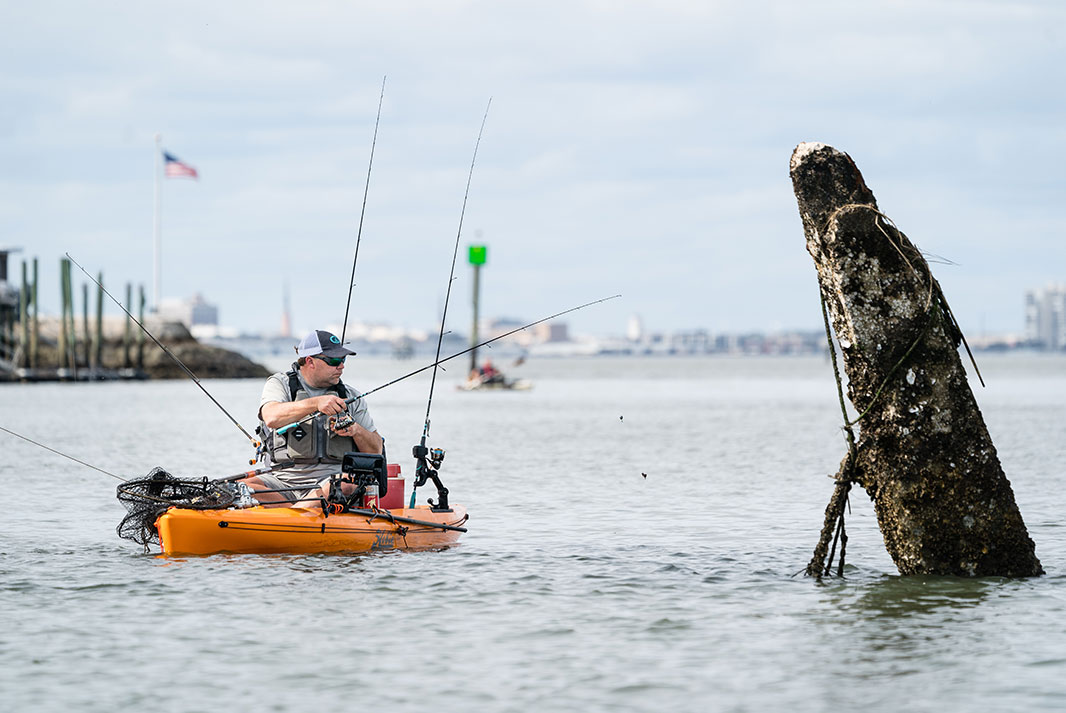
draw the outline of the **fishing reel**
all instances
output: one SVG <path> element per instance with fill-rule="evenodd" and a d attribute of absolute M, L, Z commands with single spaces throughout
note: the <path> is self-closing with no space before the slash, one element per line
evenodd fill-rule
<path fill-rule="evenodd" d="M 354 424 L 354 420 L 350 414 L 346 412 L 342 413 L 328 418 L 328 426 L 334 432 L 347 429 Z"/>
<path fill-rule="evenodd" d="M 430 449 L 420 444 L 413 447 L 412 454 L 416 460 L 415 479 L 414 488 L 422 487 L 428 480 L 432 480 L 438 492 L 438 502 L 428 501 L 433 512 L 451 512 L 448 502 L 448 490 L 439 479 L 438 471 L 445 457 L 445 450 L 437 448 Z"/>
<path fill-rule="evenodd" d="M 260 440 L 252 440 L 252 444 L 255 449 L 255 457 L 249 460 L 249 465 L 254 465 L 258 462 L 265 462 L 267 458 L 268 448 L 265 442 L 267 438 L 262 425 L 256 427 L 255 432 Z"/>

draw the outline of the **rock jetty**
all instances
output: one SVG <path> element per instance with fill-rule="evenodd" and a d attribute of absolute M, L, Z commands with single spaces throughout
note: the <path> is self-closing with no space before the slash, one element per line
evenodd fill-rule
<path fill-rule="evenodd" d="M 57 320 L 44 320 L 41 325 L 36 367 L 30 368 L 23 353 L 13 364 L 22 366 L 8 374 L 8 380 L 104 379 L 121 378 L 164 379 L 189 378 L 184 370 L 156 344 L 146 337 L 127 339 L 123 331 L 123 323 L 116 320 L 104 331 L 97 364 L 94 348 L 86 349 L 80 342 L 70 350 L 76 362 L 76 370 L 69 369 L 70 354 L 60 355 Z M 266 378 L 271 372 L 263 366 L 236 352 L 199 343 L 182 323 L 150 320 L 146 325 L 153 335 L 198 378 Z"/>

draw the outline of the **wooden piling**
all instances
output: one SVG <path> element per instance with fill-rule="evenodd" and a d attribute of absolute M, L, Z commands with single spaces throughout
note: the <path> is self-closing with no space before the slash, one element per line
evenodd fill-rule
<path fill-rule="evenodd" d="M 98 277 L 95 322 L 95 330 L 93 344 L 93 367 L 98 369 L 102 367 L 103 326 L 102 325 L 104 292 L 102 272 L 98 272 Z"/>
<path fill-rule="evenodd" d="M 68 276 L 68 264 L 65 258 L 60 258 L 60 265 L 61 316 L 59 326 L 57 347 L 58 345 L 57 365 L 62 367 L 64 363 L 68 363 L 69 346 L 67 328 L 67 319 L 69 307 Z"/>
<path fill-rule="evenodd" d="M 880 210 L 855 163 L 846 154 L 823 144 L 800 144 L 792 155 L 790 171 L 809 251 L 815 262 L 821 293 L 842 354 L 847 378 L 847 395 L 858 415 L 847 424 L 860 434 L 838 470 L 836 493 L 847 483 L 859 483 L 871 498 L 887 550 L 901 574 L 943 574 L 969 576 L 1032 576 L 1044 573 L 968 382 L 958 351 L 962 335 L 924 256 Z M 807 573 L 820 575 L 825 571 L 823 543 L 841 529 L 846 498 L 834 497 L 827 512 L 823 535 Z"/>
<path fill-rule="evenodd" d="M 66 295 L 66 311 L 67 321 L 64 327 L 67 332 L 67 351 L 68 365 L 72 378 L 77 379 L 77 344 L 74 315 L 74 303 L 72 283 L 72 264 L 69 260 L 65 260 L 64 284 Z"/>
<path fill-rule="evenodd" d="M 29 348 L 29 365 L 30 369 L 38 369 L 39 321 L 38 298 L 38 260 L 35 256 L 32 261 L 32 272 L 33 280 L 31 293 L 32 309 L 32 321 Z"/>
<path fill-rule="evenodd" d="M 137 329 L 137 368 L 144 371 L 144 356 L 145 338 L 143 329 Z M 143 326 L 145 317 L 144 313 L 146 302 L 144 287 L 143 284 L 139 286 L 139 305 L 138 320 Z"/>
<path fill-rule="evenodd" d="M 82 286 L 83 317 L 82 334 L 83 343 L 82 347 L 83 361 L 84 366 L 89 370 L 93 367 L 91 360 L 92 347 L 91 340 L 91 327 L 89 319 L 89 290 L 88 283 L 83 283 Z"/>
<path fill-rule="evenodd" d="M 29 342 L 29 310 L 28 305 L 30 294 L 28 279 L 28 267 L 27 263 L 24 259 L 21 265 L 22 279 L 20 297 L 19 317 L 20 327 L 20 340 L 21 352 L 18 365 L 24 367 L 28 366 L 29 356 L 28 352 Z"/>
<path fill-rule="evenodd" d="M 131 330 L 132 326 L 132 319 L 128 313 L 125 320 L 123 342 L 123 368 L 128 369 L 132 367 L 131 358 L 132 334 Z M 127 309 L 132 310 L 132 284 L 127 281 L 126 288 L 126 301 Z"/>

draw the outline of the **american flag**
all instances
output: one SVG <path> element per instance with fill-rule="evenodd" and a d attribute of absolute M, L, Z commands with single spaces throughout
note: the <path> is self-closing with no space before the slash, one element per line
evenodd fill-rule
<path fill-rule="evenodd" d="M 198 175 L 197 171 L 192 167 L 166 152 L 164 152 L 165 166 L 165 176 L 169 178 L 182 177 L 187 177 L 197 179 Z"/>

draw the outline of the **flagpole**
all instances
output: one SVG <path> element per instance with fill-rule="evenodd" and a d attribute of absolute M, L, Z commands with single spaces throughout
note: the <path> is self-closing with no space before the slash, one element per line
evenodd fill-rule
<path fill-rule="evenodd" d="M 155 169 L 154 186 L 154 231 L 153 235 L 154 241 L 154 277 L 153 292 L 154 302 L 152 311 L 158 313 L 161 295 L 161 181 L 162 173 L 161 160 L 162 156 L 161 141 L 161 134 L 155 133 L 155 158 L 154 165 Z"/>

